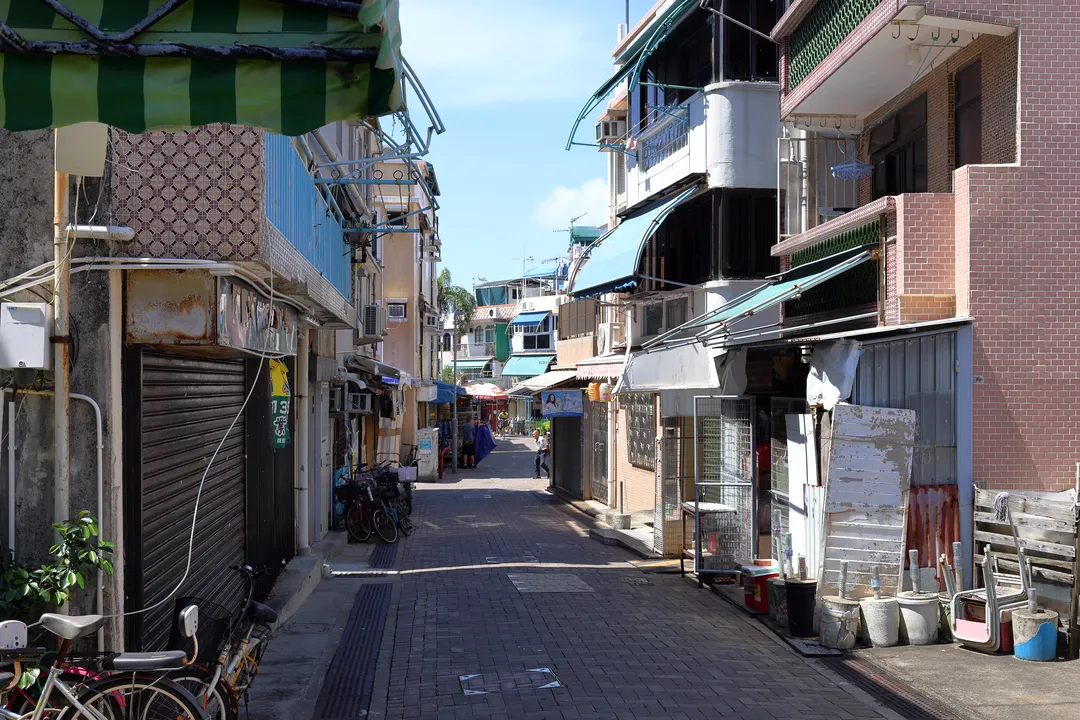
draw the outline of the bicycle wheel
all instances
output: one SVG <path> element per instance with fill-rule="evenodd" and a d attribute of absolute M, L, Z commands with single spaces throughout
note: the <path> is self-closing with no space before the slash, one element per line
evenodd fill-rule
<path fill-rule="evenodd" d="M 372 513 L 372 523 L 375 531 L 382 540 L 387 543 L 394 543 L 398 538 L 398 529 L 385 508 L 379 507 Z"/>
<path fill-rule="evenodd" d="M 413 508 L 413 482 L 406 482 L 405 487 L 404 504 L 406 513 L 411 515 Z"/>
<path fill-rule="evenodd" d="M 62 720 L 132 720 L 206 720 L 200 705 L 189 691 L 163 674 L 145 673 L 122 673 L 87 684 L 78 698 L 80 704 L 88 710 L 88 715 L 74 708 L 67 708 L 61 716 Z"/>
<path fill-rule="evenodd" d="M 373 530 L 369 515 L 359 503 L 353 502 L 348 505 L 345 514 L 345 518 L 346 528 L 350 537 L 359 542 L 364 542 L 371 538 Z"/>
<path fill-rule="evenodd" d="M 238 713 L 238 703 L 226 682 L 220 677 L 214 683 L 214 673 L 212 669 L 199 666 L 192 666 L 169 674 L 169 679 L 189 691 L 194 697 L 208 720 L 236 720 Z M 214 687 L 210 694 L 206 692 L 213 681 Z"/>

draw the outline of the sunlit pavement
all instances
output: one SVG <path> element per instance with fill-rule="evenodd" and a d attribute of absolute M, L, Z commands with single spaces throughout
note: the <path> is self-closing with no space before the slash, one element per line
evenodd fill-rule
<path fill-rule="evenodd" d="M 533 456 L 525 439 L 507 439 L 478 467 L 417 488 L 414 516 L 418 528 L 401 549 L 389 611 L 367 717 L 404 718 L 852 718 L 897 717 L 795 653 L 714 594 L 677 575 L 645 574 L 627 563 L 632 554 L 588 539 L 586 517 L 546 496 L 546 480 L 533 480 Z"/>

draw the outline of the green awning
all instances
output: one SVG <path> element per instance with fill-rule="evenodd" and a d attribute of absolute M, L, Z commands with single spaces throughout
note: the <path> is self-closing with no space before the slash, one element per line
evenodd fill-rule
<path fill-rule="evenodd" d="M 0 83 L 0 125 L 10 130 L 31 130 L 89 121 L 102 122 L 132 133 L 190 127 L 219 122 L 253 126 L 288 135 L 300 135 L 338 120 L 369 118 L 402 109 L 400 38 L 396 0 L 354 0 L 350 3 L 320 0 L 64 0 L 56 11 L 38 0 L 0 0 Z"/>
<path fill-rule="evenodd" d="M 573 123 L 566 147 L 567 151 L 575 144 L 595 146 L 595 143 L 579 143 L 575 140 L 580 124 L 594 112 L 611 92 L 624 80 L 629 78 L 631 91 L 637 86 L 640 73 L 645 61 L 683 15 L 692 8 L 699 5 L 699 0 L 676 0 L 661 15 L 651 31 L 640 34 L 616 59 L 620 66 L 589 98 Z"/>
<path fill-rule="evenodd" d="M 859 265 L 876 257 L 877 245 L 866 245 L 794 269 L 783 274 L 774 282 L 737 298 L 720 308 L 692 320 L 643 344 L 646 349 L 661 346 L 673 346 L 690 342 L 713 342 L 731 335 L 735 325 L 763 311 L 796 298 L 804 292 L 838 276 Z"/>
<path fill-rule="evenodd" d="M 673 209 L 699 191 L 699 187 L 695 186 L 683 191 L 649 211 L 624 221 L 594 243 L 588 250 L 588 257 L 573 279 L 567 293 L 575 297 L 585 297 L 629 290 L 637 285 L 636 276 L 645 245 Z"/>
<path fill-rule="evenodd" d="M 556 356 L 552 354 L 540 354 L 538 355 L 513 355 L 506 363 L 503 368 L 502 376 L 525 377 L 532 377 L 546 373 L 550 364 Z"/>
<path fill-rule="evenodd" d="M 482 370 L 493 361 L 491 358 L 481 359 L 471 358 L 465 359 L 458 359 L 456 365 L 458 371 L 475 371 Z M 455 366 L 451 363 L 445 365 L 452 368 Z"/>

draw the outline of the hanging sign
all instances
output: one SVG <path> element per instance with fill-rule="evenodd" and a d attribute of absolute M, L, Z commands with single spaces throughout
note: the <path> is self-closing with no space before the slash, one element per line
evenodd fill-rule
<path fill-rule="evenodd" d="M 583 416 L 582 390 L 570 390 L 568 391 L 545 391 L 541 392 L 542 412 L 544 418 L 574 417 Z"/>
<path fill-rule="evenodd" d="M 271 386 L 271 424 L 272 444 L 274 448 L 279 449 L 287 447 L 291 440 L 291 435 L 289 423 L 289 413 L 291 402 L 291 390 L 288 379 L 288 373 L 286 365 L 278 360 L 269 360 Z"/>

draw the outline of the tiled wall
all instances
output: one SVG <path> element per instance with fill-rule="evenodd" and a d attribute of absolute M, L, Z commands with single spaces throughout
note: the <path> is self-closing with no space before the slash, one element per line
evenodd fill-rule
<path fill-rule="evenodd" d="M 620 405 L 617 415 L 618 419 L 617 430 L 617 471 L 616 482 L 613 488 L 614 494 L 611 505 L 618 508 L 620 485 L 623 493 L 624 513 L 653 509 L 655 500 L 655 477 L 654 470 L 639 467 L 630 463 L 627 452 L 626 431 L 629 425 L 626 409 Z M 659 419 L 659 408 L 656 415 Z M 658 396 L 654 396 L 654 402 Z M 657 433 L 661 432 L 657 427 Z"/>

